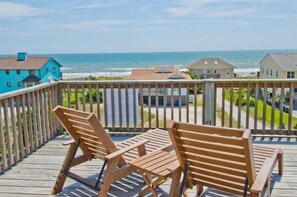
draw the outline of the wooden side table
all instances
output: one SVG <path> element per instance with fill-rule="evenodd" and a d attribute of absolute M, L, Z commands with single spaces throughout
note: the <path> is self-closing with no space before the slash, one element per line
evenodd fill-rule
<path fill-rule="evenodd" d="M 181 174 L 181 169 L 175 154 L 174 151 L 170 152 L 159 150 L 154 152 L 140 157 L 135 161 L 128 163 L 141 172 L 143 178 L 147 185 L 147 186 L 143 188 L 139 194 L 141 196 L 150 191 L 151 191 L 154 196 L 158 196 L 157 192 L 155 188 L 163 183 L 171 177 L 172 179 L 172 183 L 170 189 L 169 196 L 177 196 L 179 189 L 179 182 Z M 152 180 L 151 175 L 156 176 L 155 180 Z"/>

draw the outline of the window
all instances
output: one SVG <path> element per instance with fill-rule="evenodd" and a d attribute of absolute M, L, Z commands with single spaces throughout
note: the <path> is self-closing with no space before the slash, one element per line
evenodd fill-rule
<path fill-rule="evenodd" d="M 52 72 L 55 73 L 56 73 L 56 69 L 57 68 L 53 67 Z M 196 74 L 195 72 L 194 74 Z"/>
<path fill-rule="evenodd" d="M 22 86 L 21 82 L 19 82 L 17 83 L 18 87 L 21 87 Z"/>
<path fill-rule="evenodd" d="M 272 77 L 273 72 L 272 69 L 270 74 Z"/>
<path fill-rule="evenodd" d="M 46 68 L 46 73 L 49 73 L 49 68 Z"/>
<path fill-rule="evenodd" d="M 262 68 L 262 74 L 264 74 L 264 68 Z"/>
<path fill-rule="evenodd" d="M 35 71 L 33 70 L 29 70 L 29 75 L 32 75 L 30 76 L 35 75 Z"/>
<path fill-rule="evenodd" d="M 16 70 L 16 72 L 19 76 L 20 74 L 20 70 Z"/>
<path fill-rule="evenodd" d="M 218 72 L 215 70 L 212 72 L 215 74 Z"/>
<path fill-rule="evenodd" d="M 11 87 L 11 82 L 7 82 L 7 87 Z"/>
<path fill-rule="evenodd" d="M 276 77 L 278 77 L 278 71 L 276 71 Z"/>
<path fill-rule="evenodd" d="M 266 73 L 268 76 L 268 71 L 269 73 L 268 68 Z"/>
<path fill-rule="evenodd" d="M 295 72 L 292 71 L 290 72 L 291 71 L 287 72 L 287 78 L 290 79 L 296 78 L 295 77 Z"/>
<path fill-rule="evenodd" d="M 226 70 L 228 71 L 226 73 L 228 77 L 230 74 L 230 70 Z"/>
<path fill-rule="evenodd" d="M 6 75 L 9 75 L 10 71 L 9 70 L 5 70 Z"/>

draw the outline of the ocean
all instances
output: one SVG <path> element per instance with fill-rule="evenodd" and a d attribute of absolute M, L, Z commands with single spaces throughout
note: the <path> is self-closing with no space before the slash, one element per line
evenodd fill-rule
<path fill-rule="evenodd" d="M 64 78 L 69 78 L 81 76 L 124 76 L 129 75 L 133 68 L 152 68 L 159 65 L 174 65 L 177 69 L 186 70 L 186 66 L 204 57 L 215 57 L 220 58 L 232 64 L 238 68 L 234 69 L 236 73 L 250 73 L 259 71 L 259 62 L 264 58 L 267 53 L 297 53 L 297 49 L 293 50 L 259 50 L 225 51 L 204 51 L 182 52 L 157 52 L 135 53 L 92 53 L 70 54 L 30 54 L 28 55 L 48 56 L 52 57 L 63 65 L 62 70 Z M 0 57 L 6 57 L 9 55 L 0 55 Z"/>

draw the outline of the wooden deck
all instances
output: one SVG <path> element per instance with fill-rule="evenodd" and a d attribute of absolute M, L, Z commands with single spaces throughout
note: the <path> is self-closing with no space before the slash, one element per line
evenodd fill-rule
<path fill-rule="evenodd" d="M 51 140 L 42 147 L 17 164 L 0 176 L 0 196 L 49 196 L 55 180 L 65 156 L 68 147 L 62 147 L 61 143 L 69 138 L 66 136 L 58 136 Z M 297 196 L 297 138 L 282 138 L 254 137 L 254 143 L 265 144 L 272 146 L 281 146 L 284 151 L 284 173 L 282 177 L 278 176 L 276 169 L 274 172 L 272 178 L 272 196 Z M 140 175 L 135 173 L 119 181 L 110 188 L 109 196 L 136 196 L 142 187 L 145 185 Z M 63 190 L 58 196 L 97 196 L 95 191 L 87 187 L 68 178 L 65 186 Z M 98 160 L 77 167 L 74 169 L 82 175 L 95 180 L 96 176 L 99 172 L 102 162 Z M 207 188 L 203 196 L 209 196 L 216 197 L 229 195 Z M 163 196 L 167 196 L 169 191 L 170 181 L 168 181 L 160 187 L 159 191 Z M 129 136 L 114 136 L 113 138 L 118 141 L 126 139 Z M 188 192 L 190 196 L 195 196 L 194 190 Z"/>

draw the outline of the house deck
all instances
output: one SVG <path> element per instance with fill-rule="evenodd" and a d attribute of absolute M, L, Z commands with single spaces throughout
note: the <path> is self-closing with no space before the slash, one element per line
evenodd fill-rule
<path fill-rule="evenodd" d="M 62 142 L 70 138 L 67 136 L 58 136 L 51 140 L 39 149 L 27 157 L 0 176 L 0 196 L 49 196 L 54 183 L 67 151 L 68 147 L 63 147 Z M 272 188 L 272 196 L 297 196 L 297 142 L 296 138 L 282 137 L 284 138 L 270 137 L 254 137 L 254 143 L 272 146 L 280 146 L 284 151 L 284 173 L 282 177 L 278 176 L 276 167 L 273 173 L 271 186 Z M 123 179 L 122 179 L 115 184 L 113 184 L 109 192 L 109 196 L 136 196 L 142 187 L 145 185 L 140 175 L 135 173 Z M 68 178 L 63 190 L 58 196 L 98 196 L 96 191 Z M 76 167 L 75 166 L 74 171 L 79 172 L 81 175 L 89 178 L 95 180 L 99 172 L 102 163 L 99 159 Z M 229 195 L 207 188 L 203 196 L 212 196 L 216 197 Z M 159 192 L 164 196 L 167 196 L 169 191 L 170 181 L 168 181 L 159 188 Z M 117 141 L 124 140 L 130 136 L 113 136 L 114 140 Z M 195 196 L 195 189 L 188 191 L 189 196 Z"/>

